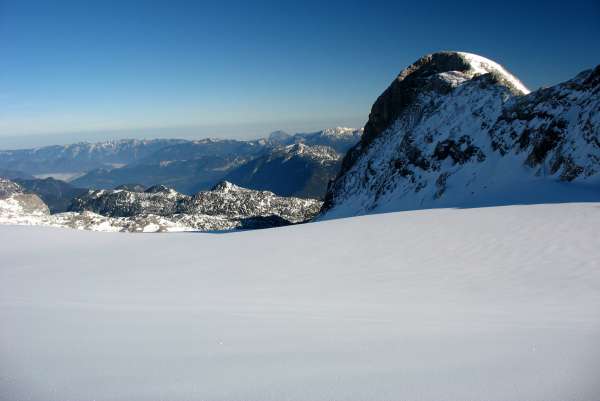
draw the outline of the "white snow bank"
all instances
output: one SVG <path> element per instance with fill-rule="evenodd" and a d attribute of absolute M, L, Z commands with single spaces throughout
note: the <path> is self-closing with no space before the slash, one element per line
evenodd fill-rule
<path fill-rule="evenodd" d="M 500 207 L 457 210 L 443 209 L 375 215 L 274 229 L 218 235 L 202 234 L 132 235 L 61 230 L 44 227 L 0 226 L 0 399 L 5 400 L 400 400 L 593 400 L 600 394 L 600 244 L 600 203 Z"/>
<path fill-rule="evenodd" d="M 463 52 L 458 52 L 458 54 L 462 55 L 469 63 L 474 72 L 481 75 L 491 72 L 497 72 L 501 74 L 519 90 L 524 94 L 530 93 L 530 91 L 520 80 L 510 73 L 503 67 L 499 64 L 489 59 L 475 54 Z"/>

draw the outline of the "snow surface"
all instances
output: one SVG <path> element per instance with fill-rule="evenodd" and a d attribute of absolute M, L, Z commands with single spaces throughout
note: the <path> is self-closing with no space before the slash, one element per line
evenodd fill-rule
<path fill-rule="evenodd" d="M 518 90 L 524 94 L 530 93 L 530 91 L 520 80 L 510 73 L 503 67 L 499 64 L 489 59 L 475 54 L 463 52 L 456 52 L 466 59 L 471 67 L 477 75 L 480 75 L 492 72 L 497 72 L 504 76 L 507 80 L 513 84 Z"/>
<path fill-rule="evenodd" d="M 5 400 L 403 400 L 595 400 L 600 392 L 600 237 L 600 203 L 444 209 L 374 215 L 274 229 L 228 234 L 127 234 L 86 232 L 37 227 L 0 226 L 0 399 Z"/>

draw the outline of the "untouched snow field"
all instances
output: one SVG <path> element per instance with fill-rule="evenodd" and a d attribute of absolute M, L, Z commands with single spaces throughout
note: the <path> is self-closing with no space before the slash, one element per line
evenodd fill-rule
<path fill-rule="evenodd" d="M 84 401 L 123 400 L 503 400 L 599 400 L 600 392 L 600 202 L 465 209 L 442 209 L 374 215 L 259 231 L 224 234 L 133 234 L 101 233 L 39 227 L 1 226 L 0 231 L 0 396 L 2 400 Z"/>

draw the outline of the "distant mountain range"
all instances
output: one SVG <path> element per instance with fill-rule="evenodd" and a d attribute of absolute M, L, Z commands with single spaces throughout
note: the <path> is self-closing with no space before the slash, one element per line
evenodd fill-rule
<path fill-rule="evenodd" d="M 476 207 L 515 204 L 583 201 L 600 201 L 600 66 L 584 71 L 569 81 L 532 92 L 501 65 L 477 55 L 459 52 L 442 52 L 426 55 L 402 71 L 374 103 L 364 130 L 341 128 L 291 135 L 278 130 L 265 139 L 246 141 L 208 139 L 197 141 L 169 140 L 136 141 L 132 140 L 0 152 L 0 172 L 22 185 L 20 197 L 36 204 L 24 191 L 38 193 L 54 212 L 69 209 L 78 215 L 76 227 L 84 214 L 94 213 L 93 223 L 133 230 L 153 224 L 168 230 L 178 227 L 242 227 L 246 218 L 256 219 L 251 223 L 266 226 L 286 224 L 315 216 L 322 202 L 316 200 L 304 200 L 299 198 L 325 199 L 318 218 L 325 219 L 381 212 L 444 207 Z M 80 174 L 69 183 L 31 178 L 52 174 Z M 229 183 L 214 186 L 223 179 Z"/>
<path fill-rule="evenodd" d="M 282 132 L 273 133 L 268 138 L 249 141 L 218 139 L 189 140 L 171 139 L 137 140 L 122 140 L 97 143 L 81 143 L 62 146 L 51 146 L 33 149 L 0 151 L 0 176 L 11 179 L 30 180 L 22 183 L 25 188 L 35 191 L 41 187 L 48 187 L 49 183 L 34 183 L 35 178 L 53 177 L 67 181 L 76 188 L 112 189 L 125 184 L 136 184 L 148 187 L 155 185 L 164 185 L 186 194 L 191 194 L 211 188 L 223 179 L 258 190 L 269 190 L 279 195 L 323 198 L 328 182 L 335 177 L 343 154 L 359 141 L 362 130 L 337 127 L 317 132 L 290 135 Z M 53 209 L 58 210 L 62 208 L 58 201 L 52 201 L 47 193 L 35 192 L 45 196 Z"/>

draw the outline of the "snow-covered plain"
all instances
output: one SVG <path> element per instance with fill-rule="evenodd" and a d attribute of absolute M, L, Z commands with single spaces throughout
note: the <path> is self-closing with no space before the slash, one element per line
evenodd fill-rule
<path fill-rule="evenodd" d="M 463 209 L 441 209 L 373 215 L 266 230 L 225 234 L 129 234 L 86 232 L 44 227 L 1 226 L 0 234 L 0 400 L 400 400 L 598 400 L 600 393 L 600 202 Z"/>

